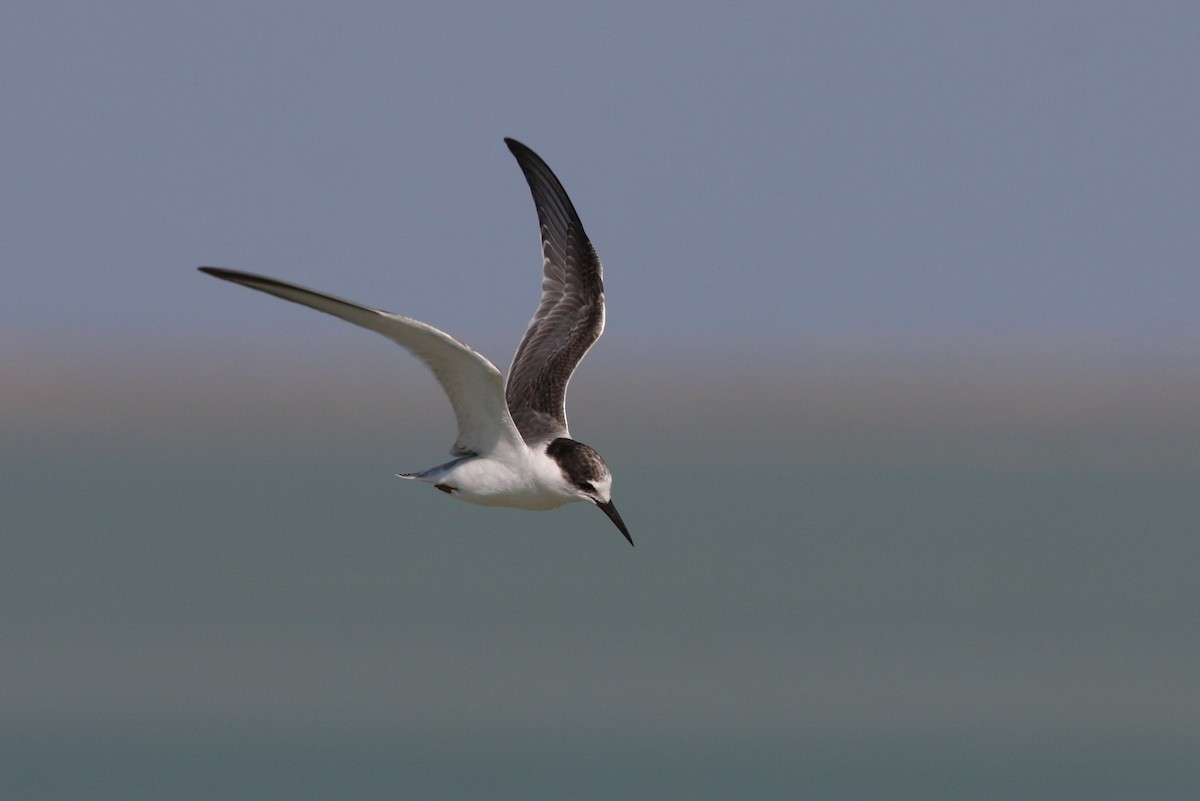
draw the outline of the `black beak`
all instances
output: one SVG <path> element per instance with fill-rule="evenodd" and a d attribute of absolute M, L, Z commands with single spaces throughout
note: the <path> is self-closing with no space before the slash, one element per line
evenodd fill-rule
<path fill-rule="evenodd" d="M 612 501 L 602 502 L 594 502 L 613 522 L 618 528 L 632 547 L 634 544 L 628 530 L 623 522 Z"/>

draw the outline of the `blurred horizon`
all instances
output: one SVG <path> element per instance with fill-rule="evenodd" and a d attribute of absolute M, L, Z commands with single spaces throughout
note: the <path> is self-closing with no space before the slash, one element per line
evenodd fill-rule
<path fill-rule="evenodd" d="M 1137 460 L 1186 462 L 1200 455 L 1200 358 L 1184 344 L 1175 349 L 1126 347 L 1123 352 L 1090 343 L 1059 345 L 1014 339 L 1007 343 L 821 343 L 789 350 L 776 346 L 738 353 L 734 347 L 716 354 L 649 348 L 618 351 L 602 339 L 573 379 L 568 408 L 576 436 L 586 440 L 590 429 L 645 438 L 664 426 L 681 433 L 689 426 L 747 435 L 754 446 L 764 437 L 815 445 L 880 436 L 889 429 L 917 452 L 953 441 L 982 448 L 1022 442 L 1029 465 L 1039 458 L 1076 457 L 1085 452 L 1115 464 Z M 393 434 L 399 448 L 405 432 L 427 430 L 449 443 L 455 430 L 448 402 L 425 367 L 386 339 L 312 312 L 310 321 L 283 314 L 285 303 L 270 303 L 283 319 L 276 334 L 244 343 L 236 352 L 190 343 L 157 343 L 157 350 L 114 349 L 109 342 L 78 347 L 2 348 L 10 388 L 0 406 L 0 433 L 29 442 L 41 437 L 120 436 L 202 440 L 213 427 L 255 430 Z"/>

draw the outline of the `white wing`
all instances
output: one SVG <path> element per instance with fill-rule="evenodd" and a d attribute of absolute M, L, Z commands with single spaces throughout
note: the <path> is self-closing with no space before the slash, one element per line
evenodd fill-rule
<path fill-rule="evenodd" d="M 324 312 L 380 334 L 402 346 L 425 364 L 435 375 L 452 404 L 458 425 L 458 436 L 452 451 L 456 455 L 474 454 L 485 455 L 514 451 L 524 447 L 504 400 L 504 384 L 499 370 L 487 359 L 464 343 L 437 329 L 419 321 L 367 307 L 326 294 L 258 275 L 212 267 L 200 267 L 202 272 Z"/>

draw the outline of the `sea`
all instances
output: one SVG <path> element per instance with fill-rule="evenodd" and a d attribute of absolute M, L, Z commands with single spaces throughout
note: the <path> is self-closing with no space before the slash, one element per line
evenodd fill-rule
<path fill-rule="evenodd" d="M 253 391 L 239 410 L 149 411 L 113 422 L 7 426 L 0 447 L 0 800 L 53 801 L 388 799 L 746 799 L 1084 801 L 1200 798 L 1200 431 L 1189 414 L 1146 416 L 1058 402 L 1053 414 L 952 403 L 914 414 L 890 396 L 863 408 L 809 396 L 792 402 L 765 383 L 757 405 L 734 393 L 646 397 L 629 383 L 572 418 L 578 436 L 604 454 L 615 474 L 614 499 L 636 541 L 632 549 L 600 511 L 578 504 L 547 512 L 476 508 L 394 475 L 440 462 L 453 434 L 447 417 L 415 421 L 395 412 L 306 403 L 284 414 Z"/>

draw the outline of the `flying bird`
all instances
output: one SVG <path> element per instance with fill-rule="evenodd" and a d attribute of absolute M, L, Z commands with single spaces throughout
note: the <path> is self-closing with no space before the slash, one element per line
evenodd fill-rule
<path fill-rule="evenodd" d="M 401 477 L 421 480 L 452 496 L 475 504 L 545 510 L 578 501 L 590 501 L 605 513 L 632 545 L 633 541 L 611 498 L 612 474 L 596 450 L 570 437 L 565 408 L 566 389 L 577 365 L 604 330 L 603 268 L 573 205 L 555 174 L 530 148 L 510 138 L 505 140 L 530 186 L 540 225 L 543 261 L 542 292 L 538 307 L 518 346 L 505 383 L 497 366 L 468 345 L 425 323 L 264 276 L 215 267 L 199 267 L 202 272 L 324 312 L 380 334 L 405 348 L 433 372 L 454 408 L 458 431 L 449 462 Z"/>

